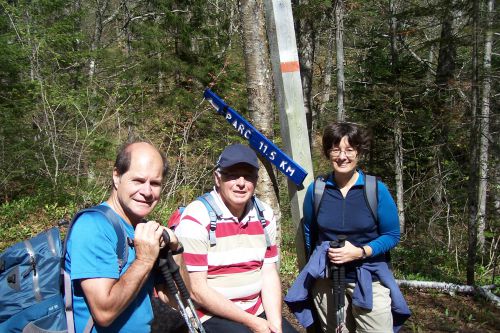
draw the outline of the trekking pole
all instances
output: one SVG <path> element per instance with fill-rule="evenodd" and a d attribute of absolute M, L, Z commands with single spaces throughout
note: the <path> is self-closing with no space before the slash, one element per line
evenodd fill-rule
<path fill-rule="evenodd" d="M 341 324 L 345 322 L 345 313 L 344 309 L 345 305 L 345 298 L 346 284 L 345 269 L 345 265 L 341 265 L 339 269 L 339 296 L 339 309 L 340 313 L 339 314 L 341 320 Z M 348 237 L 345 235 L 338 235 L 339 247 L 344 247 L 345 245 L 345 241 Z"/>
<path fill-rule="evenodd" d="M 194 305 L 189 295 L 189 292 L 180 274 L 179 267 L 173 258 L 172 252 L 168 246 L 170 242 L 170 237 L 165 229 L 162 234 L 165 244 L 165 248 L 161 250 L 162 255 L 159 256 L 158 262 L 158 266 L 164 277 L 170 294 L 174 296 L 177 302 L 179 309 L 184 320 L 185 321 L 190 333 L 206 333 L 197 314 Z M 182 299 L 183 297 L 188 306 L 187 308 Z"/>
<path fill-rule="evenodd" d="M 336 331 L 341 333 L 345 318 L 344 314 L 345 298 L 345 267 L 342 265 L 338 265 L 332 264 L 330 267 L 330 274 L 332 279 L 333 287 L 333 294 L 334 308 L 336 312 Z M 345 246 L 345 241 L 347 237 L 344 235 L 338 235 L 338 240 L 330 241 L 330 248 L 339 248 Z"/>

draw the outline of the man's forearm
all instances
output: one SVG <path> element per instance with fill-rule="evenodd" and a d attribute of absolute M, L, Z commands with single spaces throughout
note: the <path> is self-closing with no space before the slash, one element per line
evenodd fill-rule
<path fill-rule="evenodd" d="M 275 264 L 265 264 L 263 270 L 263 284 L 261 293 L 263 305 L 266 315 L 268 321 L 276 327 L 281 332 L 282 316 L 282 299 L 281 286 L 279 277 L 276 266 Z"/>
<path fill-rule="evenodd" d="M 143 262 L 135 259 L 127 270 L 118 280 L 106 279 L 87 279 L 82 282 L 82 286 L 95 322 L 102 326 L 108 326 L 124 311 L 139 292 L 148 278 L 152 268 L 151 264 Z"/>

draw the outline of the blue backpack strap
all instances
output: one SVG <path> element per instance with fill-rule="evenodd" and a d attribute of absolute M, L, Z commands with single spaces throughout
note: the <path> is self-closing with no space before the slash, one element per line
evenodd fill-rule
<path fill-rule="evenodd" d="M 268 234 L 266 228 L 266 221 L 264 215 L 264 208 L 262 202 L 254 195 L 253 197 L 252 195 L 252 200 L 257 212 L 257 215 L 260 221 L 265 235 L 266 242 L 266 246 L 268 249 L 271 245 L 271 242 Z"/>
<path fill-rule="evenodd" d="M 365 184 L 364 189 L 364 194 L 366 202 L 375 221 L 378 225 L 378 184 L 376 176 L 364 174 L 364 179 Z"/>
<path fill-rule="evenodd" d="M 100 205 L 88 208 L 79 211 L 73 218 L 68 227 L 67 234 L 65 238 L 63 250 L 63 261 L 64 259 L 67 247 L 67 242 L 69 238 L 73 225 L 80 216 L 82 214 L 86 212 L 98 212 L 104 215 L 107 221 L 111 223 L 114 229 L 118 239 L 116 246 L 116 252 L 118 259 L 119 271 L 121 272 L 126 263 L 128 259 L 128 238 L 125 229 L 122 224 L 118 216 L 113 209 L 105 205 Z"/>
<path fill-rule="evenodd" d="M 222 217 L 222 212 L 214 200 L 210 193 L 206 193 L 196 199 L 201 201 L 205 206 L 208 212 L 210 219 L 210 225 L 209 236 L 210 246 L 216 246 L 216 236 L 215 232 L 217 224 L 217 220 Z"/>
<path fill-rule="evenodd" d="M 68 241 L 74 224 L 81 215 L 86 212 L 98 212 L 104 215 L 107 221 L 111 223 L 115 231 L 118 238 L 116 248 L 116 252 L 118 259 L 119 271 L 120 274 L 128 259 L 128 238 L 125 230 L 117 214 L 113 210 L 113 209 L 105 205 L 96 206 L 81 210 L 75 214 L 68 227 L 66 236 L 64 242 L 61 260 L 61 269 L 63 277 L 64 291 L 66 296 L 71 294 L 71 280 L 69 274 L 65 271 L 64 264 Z M 72 297 L 65 297 L 65 310 L 68 329 L 68 333 L 74 333 L 74 321 Z M 94 325 L 93 317 L 91 315 L 83 332 L 84 333 L 90 333 Z"/>

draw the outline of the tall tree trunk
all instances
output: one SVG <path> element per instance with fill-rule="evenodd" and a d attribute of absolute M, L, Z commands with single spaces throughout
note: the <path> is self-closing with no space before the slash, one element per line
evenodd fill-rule
<path fill-rule="evenodd" d="M 468 226 L 468 246 L 467 269 L 467 283 L 471 285 L 474 284 L 474 275 L 476 258 L 477 238 L 477 222 L 478 164 L 477 158 L 478 154 L 478 144 L 470 144 L 470 151 L 469 179 L 468 192 L 469 219 Z M 472 67 L 471 98 L 471 123 L 470 142 L 475 143 L 479 141 L 479 131 L 478 127 L 477 114 L 479 95 L 478 72 L 479 26 L 479 0 L 474 0 L 473 5 L 473 13 L 472 17 L 473 31 Z"/>
<path fill-rule="evenodd" d="M 396 194 L 399 220 L 400 226 L 400 231 L 403 233 L 405 229 L 404 201 L 403 167 L 403 138 L 401 124 L 401 114 L 403 111 L 401 104 L 402 103 L 399 88 L 400 75 L 399 62 L 399 50 L 397 36 L 397 32 L 398 22 L 396 16 L 399 10 L 399 3 L 395 0 L 391 0 L 389 5 L 391 16 L 390 25 L 391 47 L 391 67 L 395 92 L 394 93 L 394 102 L 395 108 L 394 112 L 395 116 L 394 127 L 394 141 L 395 163 Z"/>
<path fill-rule="evenodd" d="M 103 30 L 103 17 L 106 10 L 108 6 L 108 0 L 104 0 L 103 2 L 99 1 L 96 1 L 95 16 L 95 20 L 94 31 L 90 48 L 91 56 L 89 60 L 89 64 L 88 73 L 89 81 L 92 82 L 96 71 L 96 65 L 97 67 L 95 56 L 95 52 L 99 49 Z"/>
<path fill-rule="evenodd" d="M 264 12 L 264 5 L 262 0 L 253 1 L 249 0 L 242 0 L 240 4 L 241 21 L 244 47 L 245 66 L 247 82 L 248 100 L 248 106 L 254 126 L 263 134 L 269 138 L 273 138 L 274 108 L 273 104 L 272 83 L 272 76 L 269 51 L 267 43 Z M 259 170 L 259 182 L 257 190 L 260 198 L 272 206 L 279 222 L 280 215 L 279 202 L 278 200 L 279 196 L 275 175 L 270 163 L 263 159 L 261 160 L 266 168 Z"/>
<path fill-rule="evenodd" d="M 327 38 L 327 43 L 325 51 L 325 58 L 324 69 L 322 75 L 319 103 L 317 105 L 316 115 L 316 119 L 313 118 L 313 128 L 317 128 L 314 123 L 320 124 L 323 118 L 326 106 L 330 99 L 331 91 L 331 81 L 333 65 L 333 51 L 335 40 L 333 25 L 333 14 L 331 10 L 326 13 L 327 21 L 332 23 L 331 26 L 328 23 Z"/>
<path fill-rule="evenodd" d="M 487 5 L 487 16 L 485 38 L 485 45 L 484 49 L 482 91 L 481 114 L 479 124 L 480 135 L 479 166 L 479 176 L 478 197 L 477 201 L 478 205 L 477 212 L 478 242 L 479 251 L 484 254 L 485 248 L 485 237 L 484 233 L 486 222 L 486 207 L 487 197 L 488 175 L 488 165 L 489 157 L 488 153 L 490 137 L 489 127 L 490 107 L 491 79 L 491 66 L 493 26 L 493 18 L 494 0 L 488 0 Z"/>
<path fill-rule="evenodd" d="M 344 68 L 344 58 L 343 35 L 343 28 L 344 6 L 343 0 L 335 0 L 335 10 L 336 36 L 335 40 L 336 42 L 336 52 L 337 74 L 337 121 L 344 121 L 346 117 L 345 113 L 344 100 L 345 85 Z"/>
<path fill-rule="evenodd" d="M 450 106 L 452 93 L 451 86 L 455 77 L 456 57 L 456 42 L 454 36 L 454 28 L 455 14 L 453 0 L 446 0 L 443 6 L 441 20 L 441 33 L 439 43 L 439 51 L 435 82 L 436 86 L 435 99 L 435 105 L 433 108 L 433 117 L 435 121 L 433 132 L 433 136 L 435 144 L 432 150 L 433 164 L 432 174 L 433 178 L 432 180 L 433 188 L 432 187 L 433 216 L 439 218 L 443 213 L 448 211 L 448 200 L 445 196 L 445 186 L 443 169 L 446 159 L 446 145 L 448 144 L 449 126 L 453 110 Z"/>
<path fill-rule="evenodd" d="M 315 40 L 314 36 L 315 34 L 313 20 L 309 17 L 310 13 L 306 13 L 299 18 L 296 31 L 298 42 L 298 51 L 301 77 L 304 103 L 304 109 L 306 116 L 307 125 L 310 143 L 312 140 L 312 116 L 313 112 L 312 103 L 312 91 L 313 71 L 313 67 L 315 48 Z M 309 4 L 309 0 L 300 0 L 298 2 L 299 6 L 306 6 Z"/>
<path fill-rule="evenodd" d="M 396 108 L 396 118 L 394 124 L 395 166 L 396 193 L 398 213 L 399 218 L 400 230 L 401 234 L 405 232 L 405 225 L 404 202 L 404 193 L 403 170 L 403 138 L 400 117 L 400 112 L 402 112 L 400 105 L 400 97 L 398 92 L 396 96 L 398 98 L 396 101 L 397 105 Z"/>

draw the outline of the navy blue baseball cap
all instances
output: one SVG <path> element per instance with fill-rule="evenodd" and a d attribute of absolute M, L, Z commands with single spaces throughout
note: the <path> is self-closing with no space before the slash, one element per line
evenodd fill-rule
<path fill-rule="evenodd" d="M 241 144 L 233 144 L 226 147 L 221 154 L 217 162 L 217 166 L 223 168 L 221 169 L 227 168 L 239 163 L 245 163 L 250 165 L 259 170 L 259 165 L 257 156 L 254 150 L 249 147 L 249 146 Z"/>

